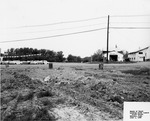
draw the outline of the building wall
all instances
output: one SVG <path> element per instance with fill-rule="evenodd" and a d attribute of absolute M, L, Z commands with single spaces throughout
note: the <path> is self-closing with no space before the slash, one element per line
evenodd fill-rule
<path fill-rule="evenodd" d="M 123 61 L 124 60 L 123 55 L 123 54 L 118 53 L 118 61 Z"/>
<path fill-rule="evenodd" d="M 138 62 L 143 61 L 149 59 L 150 59 L 150 47 L 147 49 L 145 49 L 141 51 L 135 52 L 137 53 L 129 54 L 128 56 L 130 59 L 130 61 L 140 61 Z"/>
<path fill-rule="evenodd" d="M 130 59 L 130 61 L 145 61 L 143 59 L 145 55 L 144 51 L 143 54 L 138 54 L 140 53 L 138 52 L 137 53 L 131 54 L 128 55 L 128 56 Z M 141 50 L 140 52 L 141 53 Z"/>
<path fill-rule="evenodd" d="M 147 50 L 145 58 L 146 60 L 149 59 L 150 59 L 150 46 Z"/>
<path fill-rule="evenodd" d="M 132 61 L 136 61 L 137 60 L 136 57 L 136 53 L 132 54 L 129 54 L 128 56 L 131 62 Z"/>
<path fill-rule="evenodd" d="M 119 53 L 115 51 L 111 52 L 109 52 L 108 55 L 108 60 L 110 60 L 110 55 L 117 55 L 118 57 L 117 61 L 118 60 L 119 61 L 123 61 L 123 54 Z M 107 54 L 105 52 L 104 57 L 107 57 Z"/>

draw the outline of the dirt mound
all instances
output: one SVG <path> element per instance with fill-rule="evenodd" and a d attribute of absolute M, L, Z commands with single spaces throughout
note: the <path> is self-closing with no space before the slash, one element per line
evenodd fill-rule
<path fill-rule="evenodd" d="M 14 78 L 8 79 L 3 79 L 1 82 L 2 88 L 2 92 L 5 90 L 21 89 L 24 88 L 35 89 L 35 88 L 40 86 L 44 84 L 40 81 L 38 80 L 33 80 L 27 76 L 26 75 L 14 74 Z"/>
<path fill-rule="evenodd" d="M 43 91 L 42 89 L 34 90 L 34 91 L 30 89 L 21 89 L 23 90 L 18 90 L 17 95 L 14 99 L 8 99 L 10 100 L 6 103 L 2 103 L 1 111 L 2 117 L 2 121 L 34 121 L 32 120 L 39 121 L 43 121 L 41 120 L 48 121 L 53 121 L 55 120 L 55 116 L 53 114 L 51 110 L 58 104 L 64 102 L 61 100 L 63 100 L 62 98 L 58 98 L 58 94 L 57 97 L 57 98 L 51 94 L 54 94 L 54 92 L 50 92 L 50 90 L 45 90 Z M 7 98 L 9 97 L 7 94 Z M 2 98 L 4 99 L 3 96 Z M 10 96 L 11 98 L 11 95 Z"/>
<path fill-rule="evenodd" d="M 60 97 L 59 99 L 59 95 L 55 94 L 51 87 L 48 87 L 38 80 L 33 80 L 27 76 L 25 75 L 14 73 L 14 78 L 12 79 L 4 79 L 1 81 L 2 85 L 2 95 L 1 97 L 2 103 L 1 107 L 2 121 L 34 121 L 32 120 L 39 121 L 43 121 L 41 120 L 48 121 L 54 121 L 55 119 L 55 117 L 50 113 L 52 108 L 61 102 L 62 103 L 64 103 L 63 99 Z"/>
<path fill-rule="evenodd" d="M 25 66 L 26 67 L 21 66 L 16 68 L 11 68 L 3 69 L 2 72 L 3 77 L 1 83 L 2 84 L 1 99 L 2 104 L 1 107 L 1 113 L 3 121 L 10 121 L 8 120 L 17 121 L 32 121 L 34 120 L 39 121 L 43 120 L 48 121 L 53 121 L 57 120 L 60 121 L 64 121 L 68 120 L 73 121 L 79 120 L 92 121 L 90 120 L 97 121 L 101 120 L 104 121 L 115 121 L 122 120 L 123 116 L 123 101 L 150 101 L 150 92 L 149 69 L 145 69 L 140 67 L 132 69 L 132 67 L 126 67 L 127 65 L 122 66 L 123 71 L 119 71 L 121 65 L 119 65 L 118 70 L 116 65 L 111 68 L 107 68 L 103 70 L 99 70 L 97 66 L 89 65 L 86 67 L 77 65 L 72 67 L 63 65 L 63 66 L 50 69 L 44 67 L 40 67 L 34 66 L 33 68 Z"/>

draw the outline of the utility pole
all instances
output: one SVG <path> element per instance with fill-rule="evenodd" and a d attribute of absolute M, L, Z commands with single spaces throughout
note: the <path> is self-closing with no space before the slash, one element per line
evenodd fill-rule
<path fill-rule="evenodd" d="M 107 29 L 107 60 L 106 60 L 108 64 L 108 57 L 109 45 L 109 14 L 108 16 Z"/>
<path fill-rule="evenodd" d="M 0 50 L 0 62 L 4 61 L 3 60 L 3 58 L 1 54 L 1 47 Z"/>

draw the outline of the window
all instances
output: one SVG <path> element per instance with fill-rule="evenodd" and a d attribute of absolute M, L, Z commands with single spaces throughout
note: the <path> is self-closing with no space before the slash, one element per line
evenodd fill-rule
<path fill-rule="evenodd" d="M 139 54 L 143 54 L 143 52 L 139 52 Z"/>

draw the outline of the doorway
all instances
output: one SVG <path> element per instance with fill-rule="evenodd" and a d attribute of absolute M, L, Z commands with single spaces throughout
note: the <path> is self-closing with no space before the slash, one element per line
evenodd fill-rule
<path fill-rule="evenodd" d="M 118 61 L 118 55 L 110 55 L 110 61 Z"/>

